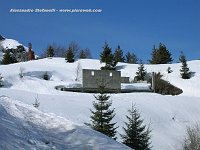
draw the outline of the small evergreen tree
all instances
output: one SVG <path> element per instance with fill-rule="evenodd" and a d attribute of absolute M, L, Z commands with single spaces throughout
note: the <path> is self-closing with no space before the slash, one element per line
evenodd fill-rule
<path fill-rule="evenodd" d="M 179 59 L 182 64 L 180 71 L 181 77 L 184 79 L 190 79 L 191 77 L 191 73 L 188 67 L 186 58 L 184 54 L 183 53 L 182 51 Z"/>
<path fill-rule="evenodd" d="M 115 68 L 117 63 L 118 62 L 114 61 L 114 57 L 112 53 L 111 49 L 106 41 L 105 44 L 103 48 L 103 52 L 100 54 L 100 58 L 101 62 L 105 62 L 107 64 L 103 67 L 100 68 L 103 70 L 115 70 Z"/>
<path fill-rule="evenodd" d="M 147 73 L 146 72 L 146 68 L 145 70 L 144 65 L 141 59 L 140 61 L 140 65 L 139 63 L 138 71 L 136 73 L 136 80 L 138 81 L 142 80 L 143 82 L 145 79 L 145 77 Z"/>
<path fill-rule="evenodd" d="M 155 46 L 155 44 L 152 50 L 151 56 L 152 56 L 151 60 L 148 61 L 152 64 L 157 64 L 158 62 L 158 53 L 159 55 L 158 50 Z"/>
<path fill-rule="evenodd" d="M 167 64 L 172 62 L 173 60 L 171 56 L 171 54 L 164 44 L 160 43 L 159 48 L 160 54 L 159 52 L 161 59 L 160 60 L 160 64 Z"/>
<path fill-rule="evenodd" d="M 105 42 L 102 53 L 100 55 L 100 61 L 102 62 L 106 62 L 104 63 L 109 62 L 110 62 L 112 58 L 112 53 L 111 49 L 108 44 L 109 43 Z"/>
<path fill-rule="evenodd" d="M 75 61 L 74 58 L 74 54 L 71 47 L 69 47 L 67 51 L 65 60 L 70 63 L 71 63 Z"/>
<path fill-rule="evenodd" d="M 126 59 L 125 63 L 126 61 L 126 63 L 137 64 L 138 59 L 136 55 L 133 53 L 132 54 L 129 52 L 127 52 L 126 56 L 125 54 Z"/>
<path fill-rule="evenodd" d="M 136 150 L 149 150 L 151 149 L 150 134 L 151 130 L 150 132 L 149 127 L 145 127 L 147 126 L 143 124 L 143 120 L 140 118 L 140 114 L 134 106 L 132 104 L 132 108 L 128 110 L 129 116 L 127 115 L 126 117 L 128 121 L 129 122 L 125 122 L 126 127 L 123 127 L 124 133 L 125 134 L 121 134 L 122 140 L 123 138 L 123 143 L 128 146 Z"/>
<path fill-rule="evenodd" d="M 148 61 L 152 64 L 167 64 L 172 62 L 173 61 L 171 55 L 171 54 L 164 44 L 160 43 L 159 46 L 159 48 L 155 48 L 155 44 L 153 49 L 152 51 L 152 55 L 151 53 L 152 57 L 151 60 Z"/>
<path fill-rule="evenodd" d="M 54 57 L 54 50 L 52 46 L 49 46 L 47 50 L 47 57 Z"/>
<path fill-rule="evenodd" d="M 124 62 L 125 58 L 124 60 L 123 51 L 122 49 L 121 49 L 119 45 L 118 46 L 115 51 L 114 54 L 114 61 L 117 62 Z"/>
<path fill-rule="evenodd" d="M 9 51 L 5 51 L 7 52 L 3 55 L 2 64 L 6 64 L 4 65 L 10 64 L 15 62 L 11 55 Z"/>
<path fill-rule="evenodd" d="M 114 123 L 112 123 L 112 120 L 114 117 L 115 116 L 114 109 L 110 109 L 110 106 L 113 104 L 109 101 L 110 96 L 106 95 L 105 93 L 105 89 L 104 87 L 100 87 L 100 94 L 96 96 L 94 96 L 97 101 L 96 103 L 94 100 L 93 105 L 93 106 L 95 110 L 90 110 L 92 114 L 90 118 L 91 118 L 91 123 L 87 124 L 88 125 L 93 129 L 102 133 L 108 136 L 114 138 L 112 139 L 116 139 L 115 134 L 116 136 L 116 129 L 119 127 L 115 127 L 116 122 Z"/>

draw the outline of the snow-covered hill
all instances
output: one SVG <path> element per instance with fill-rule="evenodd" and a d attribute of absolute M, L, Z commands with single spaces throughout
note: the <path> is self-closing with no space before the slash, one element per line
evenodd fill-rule
<path fill-rule="evenodd" d="M 0 149 L 5 150 L 13 150 L 17 149 L 19 150 L 23 149 L 30 150 L 38 149 L 47 150 L 51 149 L 54 150 L 85 150 L 102 149 L 124 150 L 128 150 L 129 148 L 104 135 L 90 129 L 86 127 L 82 127 L 74 124 L 70 121 L 52 114 L 47 114 L 42 112 L 31 106 L 4 96 L 0 96 L 0 130 L 1 128 L 0 136 Z"/>
<path fill-rule="evenodd" d="M 176 96 L 165 96 L 153 93 L 138 93 L 116 94 L 111 94 L 111 99 L 115 108 L 116 114 L 114 121 L 117 121 L 118 128 L 118 132 L 122 134 L 122 126 L 124 126 L 125 116 L 132 103 L 135 103 L 145 121 L 146 124 L 150 123 L 152 130 L 152 142 L 153 150 L 177 150 L 181 149 L 185 134 L 186 126 L 200 121 L 199 115 L 200 111 L 199 107 L 200 105 L 200 61 L 198 60 L 188 62 L 188 65 L 193 73 L 193 77 L 188 80 L 181 79 L 179 71 L 181 64 L 151 65 L 144 65 L 148 72 L 160 72 L 164 75 L 163 78 L 183 90 L 183 94 Z M 11 98 L 16 99 L 31 105 L 35 101 L 35 97 L 38 96 L 40 103 L 40 110 L 58 115 L 68 119 L 80 125 L 84 125 L 85 122 L 89 122 L 90 120 L 89 116 L 91 115 L 89 109 L 92 108 L 92 103 L 95 99 L 93 94 L 57 91 L 54 87 L 58 85 L 63 85 L 68 86 L 75 83 L 75 74 L 78 63 L 82 66 L 83 69 L 99 69 L 102 65 L 99 60 L 89 60 L 91 59 L 80 60 L 74 63 L 66 63 L 63 58 L 55 58 L 51 59 L 44 59 L 20 63 L 8 65 L 0 65 L 0 72 L 4 78 L 6 86 L 4 88 L 0 88 L 0 95 L 5 95 Z M 120 63 L 116 66 L 121 72 L 122 76 L 127 76 L 133 79 L 139 65 Z M 42 75 L 47 71 L 50 77 L 50 81 L 43 80 Z M 23 70 L 24 77 L 21 80 L 19 76 L 20 70 Z M 168 75 L 167 71 L 168 66 L 174 71 Z M 120 135 L 118 139 L 120 142 Z"/>
<path fill-rule="evenodd" d="M 24 53 L 28 51 L 28 48 L 22 44 L 17 41 L 13 39 L 9 39 L 4 37 L 0 35 L 0 60 L 2 60 L 4 53 L 9 50 L 9 53 L 10 51 L 13 55 L 13 57 L 17 59 L 15 55 L 19 54 L 20 53 Z"/>
<path fill-rule="evenodd" d="M 18 46 L 22 45 L 21 46 L 23 45 L 18 42 L 18 41 L 11 39 L 3 39 L 5 40 L 1 40 L 0 43 L 2 49 L 13 49 L 11 48 L 16 49 L 17 47 Z"/>

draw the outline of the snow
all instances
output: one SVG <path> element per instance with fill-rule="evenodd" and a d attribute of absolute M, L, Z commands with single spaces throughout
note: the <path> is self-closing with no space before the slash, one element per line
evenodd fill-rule
<path fill-rule="evenodd" d="M 90 150 L 97 149 L 101 150 L 102 149 L 125 150 L 129 148 L 102 134 L 92 130 L 86 127 L 80 126 L 74 124 L 70 121 L 64 118 L 53 115 L 55 114 L 50 114 L 44 113 L 31 106 L 4 96 L 0 96 L 0 127 L 1 131 L 0 136 L 0 149 L 28 149 L 32 150 L 39 149 L 47 150 L 52 149 L 56 150 L 56 149 L 60 150 L 62 149 L 69 150 L 73 149 L 82 150 L 86 149 Z"/>
<path fill-rule="evenodd" d="M 179 71 L 181 63 L 160 65 L 144 65 L 148 72 L 160 72 L 164 75 L 162 78 L 168 81 L 172 84 L 182 89 L 183 93 L 177 96 L 165 96 L 153 93 L 128 93 L 110 94 L 113 103 L 112 107 L 115 108 L 116 115 L 114 119 L 117 123 L 119 133 L 123 133 L 122 128 L 126 120 L 125 116 L 132 103 L 135 104 L 146 124 L 150 124 L 152 131 L 151 135 L 153 150 L 177 150 L 182 149 L 182 146 L 185 134 L 186 127 L 200 121 L 199 115 L 200 111 L 199 107 L 200 105 L 200 69 L 200 60 L 188 61 L 188 65 L 193 73 L 193 77 L 188 80 L 181 79 Z M 90 121 L 90 109 L 92 109 L 92 103 L 95 99 L 93 94 L 85 93 L 67 92 L 55 90 L 55 86 L 63 85 L 67 87 L 80 86 L 80 83 L 75 81 L 76 75 L 76 69 L 79 62 L 83 69 L 99 69 L 102 65 L 99 60 L 84 59 L 71 63 L 66 63 L 63 58 L 57 58 L 49 59 L 47 58 L 38 60 L 8 65 L 0 65 L 0 71 L 6 82 L 6 87 L 0 89 L 0 96 L 4 95 L 11 98 L 8 99 L 16 99 L 24 103 L 32 105 L 34 102 L 36 97 L 38 96 L 40 104 L 39 110 L 60 116 L 75 124 L 79 124 L 79 127 L 85 128 L 84 123 Z M 137 64 L 118 63 L 117 68 L 121 72 L 122 76 L 130 77 L 130 80 L 133 80 L 138 67 Z M 143 83 L 139 83 L 134 87 L 134 84 L 122 84 L 123 88 L 146 88 L 149 86 Z M 50 77 L 50 81 L 43 80 L 42 75 L 47 71 Z M 24 69 L 24 77 L 20 80 L 19 73 L 20 67 Z M 169 74 L 167 72 L 167 67 L 171 67 L 173 72 Z M 119 134 L 118 135 L 118 141 L 121 141 Z M 8 100 L 12 102 L 13 100 Z"/>
<path fill-rule="evenodd" d="M 147 83 L 122 83 L 121 85 L 121 89 L 125 89 L 138 90 L 148 90 L 146 91 L 150 90 L 151 84 Z"/>
<path fill-rule="evenodd" d="M 2 50 L 7 49 L 17 49 L 18 46 L 23 46 L 27 52 L 28 50 L 29 49 L 25 46 L 24 46 L 17 41 L 13 39 L 9 39 L 5 38 L 6 39 L 0 40 L 0 60 L 4 59 L 3 58 L 4 52 L 3 54 Z M 36 57 L 37 58 L 38 58 L 37 54 Z"/>
<path fill-rule="evenodd" d="M 1 41 L 0 40 L 0 45 L 5 49 L 13 49 L 11 48 L 16 49 L 17 47 L 18 46 L 23 44 L 21 44 L 17 41 L 12 39 L 6 39 Z"/>

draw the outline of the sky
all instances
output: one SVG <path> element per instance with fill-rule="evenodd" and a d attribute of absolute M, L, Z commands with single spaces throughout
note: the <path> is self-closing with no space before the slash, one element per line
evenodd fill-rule
<path fill-rule="evenodd" d="M 158 46 L 160 42 L 166 45 L 166 46 L 172 54 L 175 63 L 177 62 L 181 51 L 184 52 L 188 60 L 200 59 L 200 49 L 199 45 L 200 41 L 200 0 L 127 0 L 123 1 L 119 0 L 37 0 L 1 0 L 0 7 L 0 34 L 8 38 L 14 39 L 26 46 L 31 42 L 36 54 L 40 55 L 46 49 L 48 45 L 54 43 L 66 47 L 66 48 L 71 41 L 75 41 L 79 44 L 81 48 L 89 48 L 93 57 L 98 59 L 105 41 L 107 41 L 113 52 L 119 43 L 125 54 L 128 51 L 134 52 L 138 58 L 143 60 L 145 62 L 151 58 L 151 52 L 154 45 Z M 9 9 L 44 9 L 102 9 L 101 13 L 27 13 L 11 13 Z"/>

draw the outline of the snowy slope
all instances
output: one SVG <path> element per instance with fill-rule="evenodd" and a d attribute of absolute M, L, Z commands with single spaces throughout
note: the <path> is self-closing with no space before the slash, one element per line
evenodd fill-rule
<path fill-rule="evenodd" d="M 31 106 L 9 98 L 1 95 L 0 100 L 0 131 L 0 149 L 8 149 L 12 150 L 17 149 L 26 149 L 32 150 L 36 149 L 49 150 L 49 149 L 60 150 L 64 149 L 67 150 L 85 150 L 102 149 L 125 150 L 129 148 L 104 135 L 92 130 L 88 128 L 75 125 L 70 121 L 52 114 L 47 114 L 40 111 Z"/>
<path fill-rule="evenodd" d="M 174 64 L 170 64 L 152 65 L 145 65 L 145 67 L 147 70 L 147 72 L 161 72 L 162 76 L 163 74 L 163 79 L 167 80 L 168 81 L 174 85 L 181 88 L 184 91 L 182 95 L 188 96 L 192 96 L 200 97 L 199 92 L 200 94 L 200 80 L 199 82 L 200 76 L 200 60 L 195 60 L 193 61 L 188 61 L 188 65 L 192 74 L 192 78 L 188 80 L 185 80 L 180 77 L 180 71 L 181 65 L 180 63 Z M 133 79 L 135 75 L 136 70 L 137 72 L 138 65 L 134 64 L 131 64 L 127 65 L 123 63 L 120 63 L 119 66 L 123 66 L 123 69 L 121 69 L 122 73 L 122 75 L 126 76 L 130 76 Z M 167 72 L 167 68 L 170 66 L 173 72 L 169 74 Z"/>
<path fill-rule="evenodd" d="M 11 48 L 16 49 L 17 47 L 18 46 L 23 45 L 21 44 L 17 41 L 12 39 L 6 39 L 1 41 L 0 40 L 0 44 L 3 49 L 13 49 Z"/>
<path fill-rule="evenodd" d="M 138 93 L 116 94 L 111 94 L 111 99 L 116 112 L 116 116 L 114 119 L 119 127 L 117 132 L 122 133 L 122 126 L 124 126 L 125 116 L 132 103 L 135 103 L 146 123 L 150 123 L 152 130 L 152 142 L 153 150 L 176 150 L 181 149 L 185 134 L 186 125 L 191 125 L 195 122 L 199 122 L 200 120 L 199 116 L 200 112 L 199 105 L 200 107 L 200 69 L 200 60 L 187 62 L 194 76 L 188 80 L 181 79 L 179 71 L 181 64 L 153 65 L 144 65 L 148 72 L 160 72 L 164 75 L 163 78 L 183 90 L 183 94 L 176 96 L 165 96 L 153 93 Z M 28 104 L 32 104 L 37 96 L 38 95 L 41 104 L 39 109 L 43 111 L 56 114 L 81 125 L 90 121 L 90 113 L 89 109 L 93 107 L 91 102 L 95 100 L 93 94 L 68 92 L 64 92 L 55 90 L 54 87 L 58 85 L 69 85 L 75 82 L 75 74 L 78 62 L 72 63 L 66 63 L 64 59 L 60 58 L 55 58 L 51 59 L 44 59 L 27 62 L 8 65 L 0 65 L 0 72 L 4 77 L 6 83 L 6 87 L 0 89 L 0 95 L 5 95 L 15 99 L 17 99 Z M 119 63 L 117 67 L 121 72 L 122 76 L 128 76 L 133 79 L 137 70 L 138 66 L 133 64 Z M 93 60 L 87 59 L 85 60 L 79 60 L 79 62 L 83 68 L 92 69 L 99 69 L 102 65 L 99 60 Z M 50 81 L 46 81 L 42 79 L 42 75 L 47 71 L 50 76 Z M 20 80 L 19 75 L 18 76 L 20 68 L 23 68 L 24 78 Z M 169 66 L 172 68 L 173 72 L 168 75 L 167 70 Z M 118 140 L 121 140 L 119 136 Z"/>

